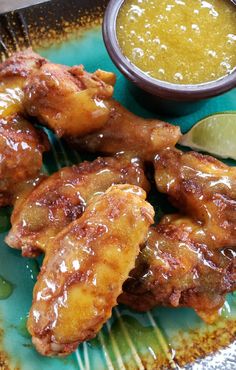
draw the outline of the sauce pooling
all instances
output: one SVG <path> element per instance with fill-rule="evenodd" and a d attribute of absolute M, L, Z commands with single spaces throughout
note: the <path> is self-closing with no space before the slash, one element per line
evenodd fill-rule
<path fill-rule="evenodd" d="M 123 53 L 131 62 L 151 77 L 169 82 L 183 84 L 192 84 L 203 83 L 216 80 L 233 72 L 236 66 L 236 7 L 228 0 L 212 0 L 206 1 L 198 0 L 127 0 L 122 7 L 117 19 L 117 37 Z"/>

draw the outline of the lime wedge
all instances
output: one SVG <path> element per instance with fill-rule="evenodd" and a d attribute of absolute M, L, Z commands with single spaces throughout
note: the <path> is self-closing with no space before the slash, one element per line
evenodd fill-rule
<path fill-rule="evenodd" d="M 190 147 L 192 149 L 207 152 L 222 158 L 231 158 L 236 160 L 236 111 L 232 112 L 228 112 L 220 113 L 208 116 L 200 121 L 195 125 L 193 126 L 191 130 L 180 139 L 179 144 L 181 145 Z"/>

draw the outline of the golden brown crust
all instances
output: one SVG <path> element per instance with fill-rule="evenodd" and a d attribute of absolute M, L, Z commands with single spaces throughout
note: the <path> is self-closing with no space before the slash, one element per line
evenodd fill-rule
<path fill-rule="evenodd" d="M 34 290 L 33 305 L 29 315 L 28 328 L 33 338 L 33 342 L 39 352 L 47 356 L 58 355 L 67 355 L 77 347 L 78 343 L 93 338 L 101 328 L 104 323 L 111 315 L 111 310 L 116 304 L 117 297 L 121 292 L 123 283 L 134 265 L 135 259 L 139 251 L 139 245 L 144 241 L 149 225 L 153 222 L 154 210 L 145 200 L 145 193 L 141 188 L 129 185 L 118 185 L 112 187 L 104 194 L 91 201 L 81 218 L 73 222 L 60 233 L 50 245 L 47 251 L 43 266 Z"/>
<path fill-rule="evenodd" d="M 225 294 L 236 289 L 236 259 L 234 250 L 236 243 L 236 169 L 225 165 L 212 157 L 193 152 L 184 153 L 175 149 L 166 149 L 157 155 L 154 162 L 155 168 L 155 179 L 158 190 L 168 195 L 171 201 L 183 214 L 165 216 L 157 227 L 150 230 L 147 242 L 137 260 L 136 267 L 124 287 L 125 292 L 119 300 L 138 310 L 147 310 L 157 305 L 188 306 L 193 307 L 200 316 L 207 322 L 213 322 L 218 316 L 219 310 L 225 302 Z"/>
<path fill-rule="evenodd" d="M 136 268 L 132 271 L 131 276 L 124 285 L 124 292 L 119 299 L 119 301 L 126 304 L 139 311 L 145 311 L 159 305 L 178 307 L 179 306 L 186 306 L 194 308 L 199 315 L 207 322 L 211 323 L 216 320 L 219 314 L 219 310 L 224 304 L 226 294 L 236 289 L 236 260 L 233 256 L 233 252 L 226 248 L 210 251 L 210 242 L 206 233 L 205 236 L 205 242 L 203 242 L 203 231 L 200 225 L 180 215 L 172 215 L 164 218 L 161 223 L 154 228 L 150 229 L 147 241 L 136 261 Z"/>
<path fill-rule="evenodd" d="M 40 69 L 31 74 L 27 81 L 24 89 L 25 95 L 24 104 L 29 115 L 35 116 L 43 123 L 53 130 L 60 136 L 80 136 L 96 130 L 100 128 L 107 122 L 109 114 L 109 110 L 105 102 L 112 97 L 113 91 L 113 86 L 105 83 L 102 79 L 102 71 L 91 74 L 85 71 L 83 66 L 76 66 L 71 68 L 61 65 L 49 63 L 45 63 Z M 104 80 L 108 79 L 107 74 L 109 73 L 104 72 Z"/>
<path fill-rule="evenodd" d="M 15 53 L 4 62 L 0 64 L 0 77 L 1 81 L 4 79 L 14 77 L 20 77 L 24 78 L 28 77 L 30 73 L 34 70 L 39 68 L 43 65 L 42 64 L 46 62 L 46 60 L 38 54 L 34 53 L 31 48 L 27 49 L 27 50 Z"/>
<path fill-rule="evenodd" d="M 88 202 L 94 194 L 104 193 L 112 184 L 123 183 L 128 183 L 140 186 L 146 190 L 149 190 L 149 185 L 143 171 L 141 164 L 136 160 L 121 156 L 114 158 L 99 158 L 92 162 L 84 162 L 76 166 L 68 167 L 62 169 L 45 180 L 30 194 L 25 202 L 19 206 L 15 207 L 11 219 L 12 227 L 5 241 L 13 248 L 21 249 L 24 256 L 31 257 L 46 249 L 48 241 L 54 237 L 59 232 L 72 221 L 81 216 Z"/>
<path fill-rule="evenodd" d="M 8 59 L 4 62 L 0 64 L 0 117 L 6 118 L 10 115 L 20 113 L 24 113 L 23 99 L 24 99 L 23 87 L 26 79 L 31 73 L 39 68 L 46 61 L 40 55 L 36 54 L 30 49 L 23 52 L 19 52 L 14 54 Z"/>
<path fill-rule="evenodd" d="M 190 152 L 184 153 L 175 149 L 167 149 L 157 155 L 154 162 L 155 168 L 155 179 L 158 190 L 167 194 L 171 202 L 185 214 L 190 215 L 194 220 L 199 221 L 203 224 L 209 236 L 212 235 L 211 248 L 226 247 L 235 247 L 236 241 L 236 168 L 227 166 L 213 157 L 194 152 Z"/>
<path fill-rule="evenodd" d="M 27 121 L 18 115 L 14 115 L 4 119 L 0 119 L 0 153 L 1 157 L 0 164 L 0 206 L 11 204 L 14 198 L 19 183 L 31 179 L 39 174 L 42 164 L 42 153 L 49 149 L 49 144 L 45 134 L 36 129 Z"/>
<path fill-rule="evenodd" d="M 31 73 L 39 68 L 46 61 L 40 55 L 36 54 L 30 49 L 14 54 L 4 62 L 0 64 L 0 206 L 8 205 L 13 203 L 19 191 L 29 187 L 27 182 L 34 177 L 38 177 L 42 164 L 42 153 L 49 148 L 49 144 L 44 133 L 36 129 L 27 121 L 21 116 L 24 112 L 23 100 L 24 96 L 23 91 L 23 86 L 26 79 Z"/>
<path fill-rule="evenodd" d="M 167 147 L 175 146 L 181 135 L 180 128 L 178 127 L 159 120 L 149 119 L 144 119 L 135 115 L 124 108 L 117 102 L 113 100 L 109 101 L 110 110 L 110 114 L 108 122 L 101 130 L 81 138 L 73 140 L 75 145 L 84 150 L 103 153 L 111 155 L 121 151 L 130 152 L 146 160 L 152 160 L 154 156 L 161 150 Z"/>

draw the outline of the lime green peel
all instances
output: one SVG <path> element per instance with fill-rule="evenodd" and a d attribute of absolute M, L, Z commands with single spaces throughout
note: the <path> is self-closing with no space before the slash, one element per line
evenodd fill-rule
<path fill-rule="evenodd" d="M 193 126 L 191 130 L 180 139 L 179 144 L 185 146 L 189 147 L 195 150 L 207 152 L 219 157 L 224 158 L 230 158 L 236 160 L 236 111 L 232 112 L 227 112 L 219 113 L 212 115 L 206 117 Z"/>

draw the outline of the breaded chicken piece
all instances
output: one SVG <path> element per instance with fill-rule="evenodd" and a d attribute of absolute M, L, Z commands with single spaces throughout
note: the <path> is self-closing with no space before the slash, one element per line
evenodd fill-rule
<path fill-rule="evenodd" d="M 109 114 L 109 109 L 107 105 L 107 100 L 111 98 L 113 93 L 113 85 L 115 82 L 115 78 L 114 74 L 100 70 L 91 74 L 85 71 L 83 66 L 68 67 L 51 63 L 46 63 L 37 71 L 28 78 L 24 89 L 25 95 L 24 104 L 29 115 L 37 117 L 41 123 L 46 125 L 54 131 L 59 136 L 79 136 L 87 134 L 101 128 L 107 122 Z"/>
<path fill-rule="evenodd" d="M 124 286 L 125 293 L 121 296 L 120 301 L 138 310 L 147 310 L 157 305 L 190 306 L 207 322 L 213 322 L 218 316 L 219 309 L 223 306 L 226 293 L 236 290 L 236 259 L 234 250 L 236 246 L 236 168 L 227 166 L 212 157 L 193 152 L 184 153 L 175 149 L 166 149 L 157 155 L 154 162 L 155 168 L 155 178 L 158 190 L 168 195 L 172 203 L 187 216 L 177 215 L 164 217 L 160 224 L 150 230 L 147 242 L 137 260 L 135 269 L 132 273 L 131 277 Z"/>
<path fill-rule="evenodd" d="M 136 266 L 123 286 L 124 292 L 119 298 L 119 302 L 124 303 L 136 310 L 141 311 L 146 311 L 160 305 L 177 307 L 182 306 L 192 307 L 200 317 L 208 323 L 212 323 L 218 318 L 220 309 L 224 303 L 226 294 L 236 289 L 236 262 L 235 253 L 228 248 L 216 249 L 211 250 L 211 239 L 201 226 L 190 219 L 179 215 L 165 216 L 160 224 L 155 227 L 150 228 L 147 241 L 136 261 Z"/>
<path fill-rule="evenodd" d="M 43 152 L 49 149 L 49 144 L 45 134 L 36 129 L 27 121 L 18 115 L 13 115 L 6 118 L 1 118 L 0 121 L 0 206 L 10 205 L 20 189 L 18 184 L 38 176 L 42 166 L 42 156 Z"/>
<path fill-rule="evenodd" d="M 9 78 L 10 79 L 14 77 L 19 77 L 24 78 L 28 77 L 31 72 L 40 68 L 47 60 L 38 54 L 33 52 L 31 48 L 26 49 L 26 50 L 14 53 L 13 55 L 0 64 L 0 79 L 5 81 Z"/>
<path fill-rule="evenodd" d="M 117 303 L 117 298 L 122 290 L 122 285 L 127 278 L 130 271 L 134 266 L 135 259 L 139 252 L 139 246 L 145 239 L 149 227 L 153 221 L 154 211 L 151 205 L 145 201 L 145 192 L 139 187 L 128 185 L 117 185 L 108 189 L 105 194 L 95 197 L 89 204 L 82 216 L 67 227 L 53 240 L 48 247 L 41 271 L 34 289 L 33 304 L 29 315 L 28 328 L 35 346 L 40 353 L 48 356 L 67 355 L 76 349 L 79 343 L 94 338 L 102 326 L 111 317 L 112 309 Z"/>
<path fill-rule="evenodd" d="M 85 71 L 83 66 L 69 67 L 48 62 L 30 50 L 15 54 L 0 67 L 0 81 L 2 76 L 4 82 L 8 78 L 10 90 L 6 90 L 6 81 L 2 86 L 4 95 L 2 99 L 4 108 L 1 114 L 7 114 L 26 110 L 29 115 L 35 117 L 43 124 L 49 127 L 59 136 L 64 136 L 73 141 L 81 148 L 94 152 L 102 152 L 106 154 L 114 154 L 118 152 L 130 152 L 146 160 L 152 160 L 154 155 L 164 148 L 174 146 L 177 142 L 181 135 L 180 128 L 155 119 L 144 119 L 133 114 L 127 110 L 112 98 L 115 81 L 115 74 L 99 70 L 91 74 Z"/>
<path fill-rule="evenodd" d="M 194 152 L 190 152 L 184 153 L 176 149 L 167 149 L 156 156 L 154 163 L 155 167 L 155 178 L 158 191 L 168 194 L 170 200 L 181 212 L 190 216 L 200 223 L 211 239 L 211 243 L 208 247 L 212 249 L 223 247 L 236 247 L 236 168 L 227 166 L 213 157 Z"/>
<path fill-rule="evenodd" d="M 6 117 L 13 114 L 23 112 L 24 110 L 23 104 L 22 104 L 24 96 L 23 89 L 24 83 L 27 77 L 34 71 L 41 67 L 42 64 L 45 63 L 45 59 L 39 55 L 35 53 L 30 49 L 29 49 L 22 52 L 18 52 L 14 54 L 4 62 L 0 64 L 0 117 Z"/>
<path fill-rule="evenodd" d="M 89 200 L 96 194 L 102 193 L 108 189 L 112 184 L 127 183 L 138 185 L 148 191 L 149 185 L 144 173 L 141 163 L 137 160 L 122 156 L 111 158 L 99 158 L 92 162 L 84 162 L 76 166 L 68 167 L 62 169 L 45 180 L 29 195 L 26 201 L 20 204 L 15 207 L 11 219 L 12 227 L 6 239 L 6 243 L 13 248 L 21 249 L 24 256 L 33 257 L 43 251 L 44 251 L 49 241 L 53 238 L 66 226 L 71 222 L 81 216 Z"/>
<path fill-rule="evenodd" d="M 73 140 L 76 145 L 81 149 L 91 152 L 98 152 L 108 154 L 114 154 L 120 152 L 129 152 L 146 160 L 152 160 L 155 154 L 165 148 L 175 146 L 181 136 L 180 128 L 178 127 L 156 119 L 145 119 L 137 116 L 130 112 L 117 102 L 113 100 L 109 101 L 110 111 L 110 115 L 107 124 L 101 129 L 86 136 Z"/>
<path fill-rule="evenodd" d="M 0 206 L 4 206 L 9 204 L 13 204 L 19 196 L 24 194 L 39 181 L 38 177 L 42 164 L 42 153 L 49 148 L 49 144 L 45 134 L 36 129 L 27 121 L 21 116 L 24 112 L 23 99 L 24 98 L 23 87 L 26 79 L 31 73 L 39 68 L 46 60 L 29 49 L 25 51 L 16 53 L 4 62 L 0 64 Z"/>

